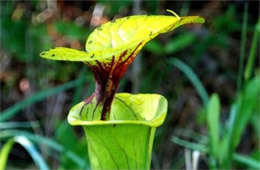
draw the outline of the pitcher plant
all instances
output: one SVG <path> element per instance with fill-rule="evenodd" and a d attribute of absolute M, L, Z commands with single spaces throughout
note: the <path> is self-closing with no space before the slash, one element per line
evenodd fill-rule
<path fill-rule="evenodd" d="M 70 111 L 68 117 L 68 122 L 72 125 L 79 125 L 83 127 L 88 145 L 89 158 L 92 169 L 150 169 L 153 141 L 156 128 L 163 123 L 167 112 L 167 100 L 162 96 L 158 94 L 138 94 L 120 93 L 116 94 L 120 81 L 129 66 L 146 43 L 160 34 L 169 32 L 184 24 L 195 23 L 204 23 L 204 19 L 198 16 L 194 16 L 180 17 L 172 11 L 168 10 L 174 16 L 156 15 L 136 15 L 113 20 L 104 24 L 97 28 L 91 33 L 86 42 L 85 51 L 62 47 L 57 47 L 41 53 L 41 57 L 54 60 L 75 61 L 84 62 L 90 68 L 93 73 L 96 86 L 95 91 L 89 97 L 73 107 Z"/>

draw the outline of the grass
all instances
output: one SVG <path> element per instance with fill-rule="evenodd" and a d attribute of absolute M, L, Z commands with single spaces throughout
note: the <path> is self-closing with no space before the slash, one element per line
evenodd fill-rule
<path fill-rule="evenodd" d="M 80 77 L 79 79 L 63 84 L 57 87 L 44 90 L 37 93 L 28 98 L 17 103 L 3 111 L 2 111 L 0 119 L 0 123 L 1 122 L 5 121 L 11 118 L 17 114 L 23 109 L 33 104 L 41 101 L 52 95 L 58 94 L 63 91 L 73 88 L 85 81 L 87 79 L 84 77 Z"/>
<path fill-rule="evenodd" d="M 204 106 L 206 106 L 209 100 L 209 98 L 206 90 L 200 81 L 197 75 L 193 72 L 191 68 L 187 66 L 187 65 L 180 60 L 176 58 L 171 58 L 169 62 L 170 64 L 176 67 L 184 73 L 186 77 L 190 80 L 196 89 L 200 96 L 203 102 Z"/>
<path fill-rule="evenodd" d="M 259 40 L 260 24 L 260 18 L 258 18 L 258 22 L 255 27 L 253 38 L 249 54 L 249 56 L 245 70 L 244 75 L 245 80 L 248 81 L 250 77 L 252 75 L 253 67 L 254 69 L 255 60 L 257 52 L 258 50 L 259 52 L 259 49 L 257 50 Z"/>
<path fill-rule="evenodd" d="M 247 32 L 248 13 L 248 3 L 245 3 L 244 7 L 243 18 L 243 22 L 241 34 L 241 43 L 240 50 L 239 67 L 238 78 L 237 83 L 237 87 L 238 91 L 241 90 L 242 83 L 243 79 L 243 68 L 244 68 L 243 66 L 245 55 L 246 42 Z"/>
<path fill-rule="evenodd" d="M 18 136 L 23 136 L 36 143 L 41 145 L 45 145 L 49 147 L 48 148 L 52 149 L 58 152 L 63 154 L 71 160 L 80 168 L 85 168 L 89 167 L 89 166 L 85 160 L 80 157 L 72 151 L 67 150 L 65 147 L 54 140 L 50 138 L 42 136 L 25 131 L 19 130 L 3 130 L 5 131 L 1 131 L 1 133 L 0 137 L 2 141 L 5 138 L 14 138 Z M 51 155 L 49 156 L 53 156 L 55 155 Z"/>
<path fill-rule="evenodd" d="M 47 164 L 40 153 L 38 151 L 32 143 L 32 142 L 25 137 L 23 136 L 15 136 L 15 137 L 10 139 L 6 142 L 2 148 L 2 149 L 0 153 L 0 169 L 5 169 L 8 158 L 9 153 L 13 146 L 15 142 L 18 143 L 25 148 L 30 155 L 31 157 L 34 161 L 37 166 L 40 170 L 48 170 L 49 168 Z"/>
<path fill-rule="evenodd" d="M 205 89 L 192 69 L 177 59 L 172 59 L 170 63 L 172 64 L 182 71 L 192 83 L 200 95 L 204 103 L 204 105 L 207 109 L 207 122 L 209 143 L 205 144 L 188 142 L 177 137 L 172 138 L 173 142 L 190 149 L 194 150 L 198 150 L 203 153 L 207 153 L 209 156 L 209 164 L 211 169 L 228 169 L 232 167 L 232 161 L 239 162 L 253 168 L 259 168 L 260 164 L 257 160 L 253 159 L 248 156 L 237 154 L 236 149 L 242 139 L 242 135 L 244 131 L 249 123 L 250 117 L 254 114 L 259 113 L 258 102 L 259 102 L 258 97 L 260 93 L 259 84 L 259 77 L 254 77 L 250 79 L 255 59 L 257 48 L 256 48 L 258 41 L 258 32 L 259 20 L 256 25 L 250 50 L 249 57 L 245 71 L 241 65 L 238 77 L 238 92 L 234 102 L 230 107 L 229 119 L 226 125 L 220 122 L 221 110 L 220 99 L 218 95 L 214 94 L 208 99 Z M 247 6 L 246 4 L 244 14 L 244 20 L 242 32 L 242 39 L 241 48 L 240 63 L 243 63 L 245 52 L 245 42 L 247 22 Z M 245 82 L 242 82 L 242 73 L 244 70 Z"/>

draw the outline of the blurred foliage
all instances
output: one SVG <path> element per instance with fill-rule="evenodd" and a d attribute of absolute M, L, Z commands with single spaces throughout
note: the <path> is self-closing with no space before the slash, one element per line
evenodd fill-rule
<path fill-rule="evenodd" d="M 66 37 L 73 40 L 78 40 L 85 41 L 90 33 L 91 31 L 89 29 L 85 29 L 76 24 L 72 22 L 66 21 L 57 21 L 54 26 L 57 31 L 57 32 Z"/>
<path fill-rule="evenodd" d="M 39 60 L 39 57 L 31 57 L 34 56 L 38 56 L 39 52 L 43 49 L 50 48 L 52 45 L 51 41 L 46 29 L 46 25 L 43 24 L 35 25 L 30 22 L 28 11 L 24 11 L 24 7 L 18 4 L 14 12 L 13 10 L 14 2 L 12 1 L 6 1 L 5 7 L 1 6 L 1 41 L 4 49 L 17 58 L 18 61 L 27 62 L 33 60 Z M 31 42 L 39 48 L 31 48 Z M 30 52 L 29 56 L 27 52 Z"/>
<path fill-rule="evenodd" d="M 158 37 L 147 44 L 142 51 L 141 58 L 140 93 L 160 93 L 168 99 L 169 109 L 165 124 L 157 130 L 152 161 L 152 169 L 183 169 L 187 163 L 192 164 L 195 159 L 186 159 L 199 150 L 200 157 L 197 162 L 200 169 L 230 168 L 235 169 L 259 169 L 260 151 L 259 139 L 260 135 L 259 86 L 259 27 L 259 2 L 248 1 L 248 9 L 246 13 L 244 9 L 246 2 L 208 1 L 141 1 L 141 14 L 166 14 L 165 10 L 170 9 L 181 15 L 199 15 L 207 19 L 203 26 L 192 25 Z M 6 169 L 18 169 L 41 168 L 39 161 L 43 160 L 50 169 L 89 169 L 87 145 L 81 128 L 72 128 L 67 122 L 66 118 L 70 107 L 88 96 L 93 90 L 94 86 L 92 76 L 86 67 L 80 63 L 48 61 L 40 59 L 39 52 L 57 46 L 64 46 L 84 50 L 85 40 L 94 27 L 114 18 L 131 15 L 136 2 L 132 1 L 75 1 L 29 1 L 8 1 L 2 0 L 0 7 L 1 14 L 0 33 L 1 44 L 0 55 L 1 110 L 0 119 L 0 168 L 6 165 Z M 122 81 L 120 86 L 119 91 L 131 92 L 131 88 L 135 82 L 131 79 L 131 69 Z M 23 141 L 31 144 L 30 149 L 23 147 Z M 247 15 L 246 28 L 242 31 L 245 15 Z M 241 77 L 241 88 L 237 88 L 237 80 Z M 92 15 L 94 10 L 98 11 L 98 17 Z M 239 63 L 242 63 L 242 69 L 239 73 Z"/>

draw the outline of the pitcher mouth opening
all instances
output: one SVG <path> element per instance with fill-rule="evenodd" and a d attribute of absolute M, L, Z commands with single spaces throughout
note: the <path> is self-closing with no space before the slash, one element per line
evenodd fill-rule
<path fill-rule="evenodd" d="M 167 109 L 168 105 L 166 98 L 160 95 L 156 94 L 135 94 L 137 95 L 126 93 L 117 93 L 111 107 L 111 114 L 109 120 L 92 120 L 84 116 L 84 113 L 81 113 L 84 103 L 82 102 L 74 106 L 70 111 L 68 117 L 68 122 L 72 125 L 92 126 L 109 125 L 129 124 L 138 125 L 144 125 L 152 127 L 157 127 L 161 125 L 164 121 L 167 113 Z"/>

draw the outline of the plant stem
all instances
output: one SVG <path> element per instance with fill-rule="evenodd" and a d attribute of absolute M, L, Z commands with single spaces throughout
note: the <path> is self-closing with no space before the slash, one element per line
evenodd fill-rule
<path fill-rule="evenodd" d="M 243 68 L 243 64 L 245 56 L 245 51 L 246 39 L 247 27 L 248 11 L 248 5 L 249 4 L 245 3 L 244 10 L 243 21 L 241 37 L 241 41 L 240 54 L 239 67 L 239 71 L 237 85 L 237 90 L 240 91 L 242 84 Z"/>
<path fill-rule="evenodd" d="M 258 45 L 259 35 L 259 31 L 258 27 L 260 27 L 260 16 L 258 19 L 258 22 L 255 27 L 253 38 L 249 54 L 249 57 L 246 67 L 244 74 L 244 77 L 246 81 L 248 81 L 251 75 L 254 64 L 256 54 Z"/>

